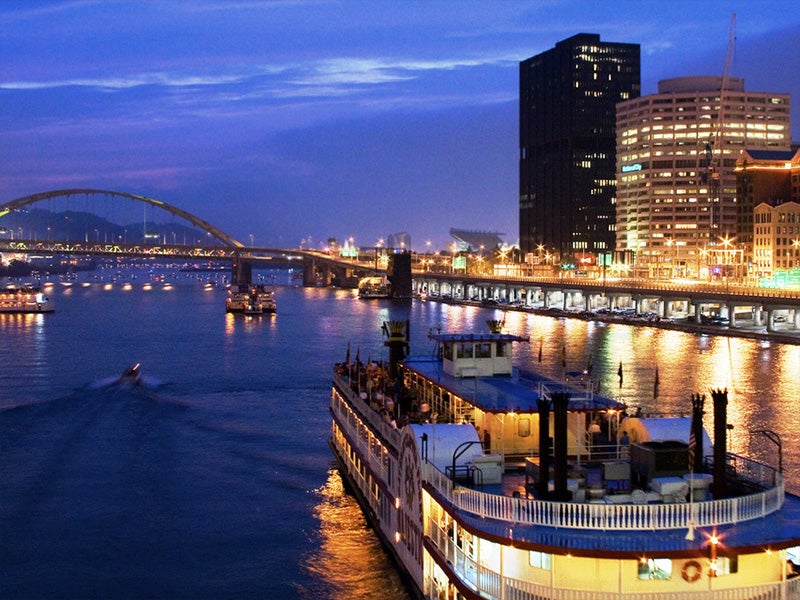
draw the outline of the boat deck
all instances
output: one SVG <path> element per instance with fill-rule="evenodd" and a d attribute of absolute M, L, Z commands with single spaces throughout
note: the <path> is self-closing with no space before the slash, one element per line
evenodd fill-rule
<path fill-rule="evenodd" d="M 713 530 L 696 527 L 694 539 L 687 539 L 687 528 L 660 530 L 656 536 L 651 529 L 631 530 L 604 529 L 601 536 L 596 529 L 565 528 L 517 523 L 513 524 L 513 538 L 543 548 L 572 548 L 576 554 L 590 554 L 601 551 L 605 555 L 617 553 L 621 556 L 645 552 L 649 555 L 662 551 L 673 555 L 685 552 L 687 556 L 693 556 L 706 545 L 711 534 L 716 533 L 726 547 L 739 550 L 757 548 L 766 550 L 800 544 L 800 497 L 786 493 L 783 508 L 762 518 L 744 521 L 731 525 L 720 525 Z M 589 504 L 624 504 L 639 503 L 632 500 L 634 489 L 609 489 L 603 479 L 602 463 L 591 462 L 581 465 L 585 478 L 586 499 L 579 501 Z M 516 498 L 536 500 L 535 482 L 526 476 L 524 469 L 513 467 L 505 472 L 500 483 L 478 485 L 461 479 L 458 484 L 484 493 Z M 468 511 L 456 509 L 465 521 L 484 531 L 501 537 L 509 533 L 509 520 L 474 515 Z M 661 495 L 650 489 L 640 489 L 639 494 L 645 493 L 645 504 L 661 504 L 665 502 Z M 587 490 L 597 490 L 597 496 L 591 498 Z"/>

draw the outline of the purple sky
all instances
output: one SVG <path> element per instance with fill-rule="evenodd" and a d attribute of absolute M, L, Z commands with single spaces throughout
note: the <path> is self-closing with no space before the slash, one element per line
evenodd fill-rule
<path fill-rule="evenodd" d="M 643 94 L 654 93 L 658 79 L 687 75 L 722 74 L 732 14 L 736 12 L 736 47 L 730 75 L 744 77 L 747 90 L 792 93 L 793 139 L 800 140 L 800 68 L 795 54 L 800 43 L 800 14 L 796 0 L 626 1 L 391 1 L 115 0 L 4 0 L 0 4 L 0 203 L 47 190 L 80 187 L 107 189 L 155 197 L 193 213 L 247 243 L 251 233 L 256 244 L 295 247 L 310 237 L 315 247 L 331 236 L 369 246 L 395 232 L 409 231 L 415 249 L 446 246 L 450 227 L 501 231 L 509 243 L 518 239 L 518 63 L 579 32 L 599 33 L 602 40 L 641 44 Z"/>

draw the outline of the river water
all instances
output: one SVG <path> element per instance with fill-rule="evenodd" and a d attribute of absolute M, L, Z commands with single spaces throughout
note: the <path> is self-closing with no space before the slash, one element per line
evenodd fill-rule
<path fill-rule="evenodd" d="M 351 497 L 344 492 L 327 446 L 331 364 L 344 359 L 348 343 L 361 360 L 387 358 L 379 327 L 387 319 L 410 319 L 413 351 L 430 352 L 429 330 L 485 331 L 486 318 L 505 318 L 505 331 L 528 335 L 532 343 L 519 346 L 516 363 L 554 376 L 591 366 L 602 392 L 648 412 L 690 413 L 690 394 L 729 389 L 730 450 L 753 454 L 777 466 L 776 447 L 755 429 L 779 433 L 791 490 L 800 479 L 800 347 L 569 319 L 419 301 L 404 304 L 357 300 L 353 291 L 297 287 L 287 271 L 274 271 L 278 315 L 256 318 L 224 314 L 225 287 L 204 285 L 214 276 L 163 271 L 100 271 L 68 285 L 54 281 L 48 292 L 58 310 L 50 315 L 0 315 L 0 592 L 1 598 L 407 598 L 403 586 Z M 113 383 L 125 368 L 138 361 L 142 366 L 142 384 L 134 387 Z M 709 397 L 705 428 L 713 431 Z"/>

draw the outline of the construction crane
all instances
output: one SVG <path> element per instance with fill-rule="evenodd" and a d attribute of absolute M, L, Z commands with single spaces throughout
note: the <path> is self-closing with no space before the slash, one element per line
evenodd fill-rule
<path fill-rule="evenodd" d="M 716 235 L 722 222 L 722 203 L 720 199 L 721 175 L 724 167 L 723 146 L 723 137 L 725 94 L 729 82 L 730 68 L 735 47 L 735 29 L 736 13 L 732 15 L 720 91 L 717 122 L 704 147 L 705 173 L 701 177 L 701 181 L 709 186 L 709 213 L 710 220 L 709 245 L 714 244 Z M 716 147 L 716 157 L 714 151 Z"/>

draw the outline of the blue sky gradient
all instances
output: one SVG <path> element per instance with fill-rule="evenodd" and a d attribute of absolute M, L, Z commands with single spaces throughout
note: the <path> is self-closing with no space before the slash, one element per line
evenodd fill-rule
<path fill-rule="evenodd" d="M 800 12 L 795 1 L 614 1 L 438 2 L 370 1 L 68 0 L 62 1 L 6 0 L 0 4 L 0 202 L 35 193 L 73 187 L 109 189 L 154 197 L 196 214 L 241 240 L 294 248 L 304 239 L 317 246 L 331 236 L 370 246 L 394 232 L 409 231 L 415 249 L 446 246 L 450 227 L 501 231 L 509 243 L 518 239 L 518 63 L 579 32 L 599 33 L 603 40 L 641 44 L 643 94 L 654 93 L 659 79 L 690 75 L 722 74 L 732 14 L 736 13 L 736 47 L 730 75 L 744 77 L 747 90 L 791 92 L 793 139 L 800 140 L 800 69 L 795 55 L 800 39 Z"/>

